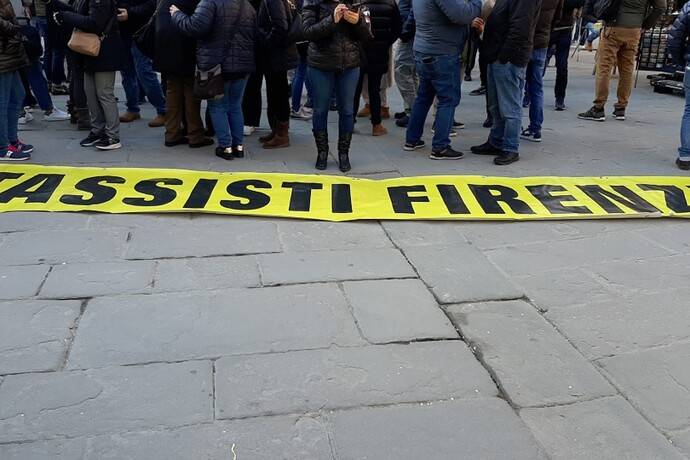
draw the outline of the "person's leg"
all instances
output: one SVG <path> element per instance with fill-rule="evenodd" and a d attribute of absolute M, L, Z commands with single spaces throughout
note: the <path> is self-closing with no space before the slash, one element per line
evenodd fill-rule
<path fill-rule="evenodd" d="M 499 149 L 503 149 L 505 128 L 505 121 L 500 109 L 499 98 L 498 81 L 502 76 L 502 69 L 497 61 L 488 65 L 487 72 L 487 96 L 489 112 L 493 120 L 493 124 L 489 135 L 488 142 L 492 147 Z"/>
<path fill-rule="evenodd" d="M 246 126 L 255 127 L 260 126 L 261 110 L 262 101 L 261 88 L 263 78 L 262 74 L 257 72 L 250 75 L 247 83 L 243 100 L 243 113 Z"/>
<path fill-rule="evenodd" d="M 139 103 L 139 92 L 140 90 L 135 67 L 134 58 L 132 54 L 132 48 L 133 44 L 128 40 L 124 40 L 123 46 L 124 54 L 124 64 L 121 71 L 122 83 L 126 98 L 126 111 L 130 114 L 139 114 L 140 110 Z"/>
<path fill-rule="evenodd" d="M 94 77 L 96 91 L 105 121 L 105 134 L 109 140 L 120 141 L 120 123 L 117 104 L 117 100 L 114 94 L 115 74 L 117 73 L 113 72 L 95 72 Z"/>
<path fill-rule="evenodd" d="M 304 84 L 305 83 L 307 63 L 306 56 L 300 56 L 298 67 L 296 68 L 292 82 L 291 94 L 292 102 L 292 106 L 291 108 L 293 112 L 298 112 L 300 109 L 302 104 L 301 102 Z"/>
<path fill-rule="evenodd" d="M 680 138 L 680 146 L 678 150 L 678 160 L 685 162 L 690 162 L 690 67 L 686 67 L 684 79 L 685 97 L 685 107 L 681 123 Z"/>
<path fill-rule="evenodd" d="M 25 93 L 21 78 L 18 72 L 11 72 L 12 77 L 11 82 L 11 89 L 8 103 L 7 112 L 8 123 L 7 128 L 7 136 L 10 144 L 17 144 L 18 140 L 18 120 L 22 109 Z"/>
<path fill-rule="evenodd" d="M 596 66 L 595 89 L 595 97 L 593 103 L 596 108 L 603 110 L 608 98 L 610 78 L 617 59 L 618 45 L 615 32 L 615 28 L 607 27 L 602 34 L 600 41 Z"/>
<path fill-rule="evenodd" d="M 460 58 L 457 56 L 435 56 L 433 62 L 433 71 L 432 84 L 436 93 L 436 97 L 438 102 L 434 124 L 434 134 L 432 144 L 432 150 L 438 152 L 450 147 L 450 132 L 452 128 L 455 110 L 460 101 Z"/>
<path fill-rule="evenodd" d="M 429 111 L 434 102 L 436 95 L 436 91 L 433 82 L 434 74 L 433 57 L 420 54 L 415 55 L 416 70 L 419 80 L 419 85 L 410 116 L 410 120 L 406 132 L 406 143 L 411 145 L 419 142 L 423 134 L 425 122 Z"/>
<path fill-rule="evenodd" d="M 227 117 L 229 120 L 229 124 L 231 136 L 232 147 L 242 146 L 244 137 L 243 130 L 244 122 L 242 110 L 242 102 L 245 89 L 247 82 L 247 78 L 243 78 L 241 79 L 233 80 L 230 85 L 229 92 Z"/>
<path fill-rule="evenodd" d="M 596 29 L 593 24 L 592 30 L 587 39 L 588 44 L 591 46 L 594 41 L 600 37 L 601 30 L 600 29 Z"/>
<path fill-rule="evenodd" d="M 273 120 L 274 135 L 270 139 L 264 140 L 263 148 L 281 148 L 289 146 L 289 121 L 290 117 L 289 88 L 286 70 L 281 72 L 268 72 L 265 74 L 266 84 L 266 90 L 269 120 Z"/>
<path fill-rule="evenodd" d="M 37 101 L 31 92 L 28 74 L 28 69 L 24 68 L 25 69 L 20 69 L 20 78 L 25 91 L 25 98 L 23 102 L 23 107 L 32 107 L 36 105 Z"/>
<path fill-rule="evenodd" d="M 84 87 L 91 120 L 91 134 L 103 136 L 104 134 L 106 123 L 105 115 L 99 100 L 97 90 L 95 79 L 95 74 L 91 72 L 84 72 Z"/>
<path fill-rule="evenodd" d="M 479 32 L 473 28 L 470 30 L 470 34 L 468 42 L 468 59 L 465 66 L 465 76 L 471 78 L 472 71 L 475 67 L 479 44 Z"/>
<path fill-rule="evenodd" d="M 364 100 L 365 104 L 365 106 L 369 106 L 370 102 L 369 93 L 368 78 L 364 78 L 362 87 L 361 92 L 362 99 Z M 360 77 L 363 70 L 360 67 Z"/>
<path fill-rule="evenodd" d="M 65 73 L 65 58 L 66 50 L 64 46 L 60 43 L 54 43 L 52 58 L 52 76 L 54 84 L 61 85 L 65 83 L 67 79 Z"/>
<path fill-rule="evenodd" d="M 225 82 L 224 89 L 224 94 L 221 99 L 208 101 L 208 111 L 214 126 L 219 149 L 226 149 L 232 147 L 232 143 L 228 113 L 229 111 L 229 103 L 231 86 L 231 82 Z"/>
<path fill-rule="evenodd" d="M 185 114 L 187 129 L 187 134 L 190 146 L 196 146 L 209 145 L 205 136 L 205 130 L 201 114 L 201 100 L 195 97 L 193 92 L 194 82 L 194 77 L 185 77 L 182 79 L 183 87 Z"/>
<path fill-rule="evenodd" d="M 519 153 L 519 139 L 521 127 L 522 112 L 521 103 L 521 98 L 524 87 L 525 73 L 525 68 L 516 66 L 510 63 L 503 64 L 495 63 L 497 96 L 499 108 L 504 125 L 502 149 L 504 153 Z"/>
<path fill-rule="evenodd" d="M 412 42 L 405 43 L 398 41 L 395 53 L 395 81 L 404 103 L 404 110 L 408 115 L 411 113 L 414 103 L 417 90 L 416 73 L 414 57 L 412 49 Z"/>
<path fill-rule="evenodd" d="M 8 133 L 11 122 L 11 115 L 8 110 L 10 103 L 11 92 L 12 92 L 13 77 L 11 72 L 0 73 L 0 116 L 0 142 L 0 158 L 2 158 L 7 152 L 9 145 L 9 140 Z"/>
<path fill-rule="evenodd" d="M 167 90 L 166 97 L 166 112 L 165 135 L 165 142 L 170 144 L 177 143 L 183 136 L 181 130 L 185 103 L 184 96 L 184 86 L 182 77 L 168 76 L 166 86 Z"/>
<path fill-rule="evenodd" d="M 381 92 L 382 90 L 381 85 L 383 74 L 378 71 L 373 71 L 370 69 L 368 74 L 369 100 L 371 116 L 371 125 L 380 125 L 382 120 L 382 107 Z"/>
<path fill-rule="evenodd" d="M 617 51 L 617 63 L 619 74 L 617 93 L 618 100 L 614 108 L 625 110 L 628 105 L 630 96 L 632 92 L 636 59 L 637 55 L 641 32 L 639 29 L 620 29 L 616 32 L 620 34 L 621 47 Z"/>
<path fill-rule="evenodd" d="M 359 68 L 347 70 L 336 75 L 335 87 L 339 118 L 339 135 L 350 134 L 354 131 L 354 95 L 360 75 Z"/>
<path fill-rule="evenodd" d="M 544 104 L 543 79 L 542 71 L 545 61 L 547 49 L 543 48 L 534 50 L 529 64 L 527 68 L 527 72 L 526 79 L 529 83 L 530 106 L 529 111 L 530 124 L 528 129 L 534 134 L 541 134 L 542 125 L 544 120 L 543 108 Z"/>
<path fill-rule="evenodd" d="M 307 72 L 312 85 L 313 93 L 313 111 L 312 126 L 314 132 L 323 132 L 327 131 L 327 124 L 331 98 L 334 91 L 335 81 L 335 72 L 328 72 L 312 67 L 308 67 Z"/>
<path fill-rule="evenodd" d="M 353 109 L 355 114 L 359 113 L 360 101 L 364 85 L 364 81 L 368 78 L 367 77 L 366 69 L 360 67 L 360 72 L 354 95 L 353 102 Z"/>
<path fill-rule="evenodd" d="M 53 103 L 48 89 L 47 82 L 43 74 L 42 66 L 39 61 L 33 61 L 27 69 L 27 75 L 31 89 L 35 96 L 41 109 L 46 112 L 50 112 L 53 108 Z"/>
<path fill-rule="evenodd" d="M 143 54 L 138 48 L 135 43 L 132 43 L 131 52 L 138 79 L 145 93 L 148 100 L 156 109 L 158 115 L 165 115 L 165 100 L 159 80 L 153 68 L 153 64 L 151 59 Z"/>
<path fill-rule="evenodd" d="M 557 35 L 555 52 L 556 68 L 555 98 L 558 103 L 564 103 L 566 95 L 566 91 L 568 82 L 568 63 L 571 40 L 571 29 L 563 31 L 558 31 Z M 547 57 L 544 66 L 544 70 L 546 67 Z"/>

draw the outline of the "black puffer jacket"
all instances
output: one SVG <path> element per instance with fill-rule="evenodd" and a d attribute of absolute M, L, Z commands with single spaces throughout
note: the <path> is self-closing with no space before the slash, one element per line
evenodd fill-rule
<path fill-rule="evenodd" d="M 682 7 L 679 15 L 669 30 L 668 36 L 667 53 L 672 59 L 674 64 L 680 67 L 684 67 L 690 59 L 690 1 Z"/>
<path fill-rule="evenodd" d="M 82 62 L 85 70 L 89 72 L 106 72 L 122 70 L 124 62 L 124 49 L 119 30 L 117 20 L 112 20 L 116 15 L 116 6 L 113 0 L 77 0 L 72 7 L 57 0 L 53 0 L 49 6 L 60 12 L 61 22 L 66 32 L 76 28 L 84 32 L 100 35 L 106 33 L 105 37 L 102 41 L 99 56 L 93 57 L 73 53 L 77 61 Z"/>
<path fill-rule="evenodd" d="M 15 71 L 28 66 L 29 64 L 29 59 L 25 51 L 19 29 L 15 24 L 15 12 L 9 0 L 0 0 L 0 73 L 5 73 Z"/>
<path fill-rule="evenodd" d="M 223 73 L 230 74 L 250 73 L 255 71 L 254 54 L 254 43 L 256 35 L 255 12 L 248 0 L 201 0 L 191 16 L 180 12 L 176 13 L 172 19 L 175 26 L 186 35 L 197 39 L 197 48 L 196 57 L 197 67 L 202 70 L 208 70 L 221 63 Z"/>
<path fill-rule="evenodd" d="M 257 22 L 259 34 L 259 44 L 257 48 L 257 64 L 262 70 L 278 72 L 285 71 L 297 67 L 298 61 L 298 54 L 295 44 L 289 44 L 287 38 L 288 30 L 294 10 L 292 12 L 286 0 L 263 0 L 260 4 L 257 15 Z"/>
<path fill-rule="evenodd" d="M 333 17 L 334 11 L 338 3 L 332 0 L 305 0 L 303 11 L 303 24 L 305 39 L 310 41 L 308 56 L 308 65 L 326 71 L 343 71 L 360 66 L 360 51 L 361 43 L 369 39 L 369 30 L 362 14 L 357 24 L 351 24 L 343 19 L 336 24 Z"/>
<path fill-rule="evenodd" d="M 383 73 L 387 72 L 389 64 L 389 52 L 390 48 L 400 35 L 402 26 L 401 16 L 395 0 L 364 0 L 363 5 L 368 10 L 370 19 L 373 38 L 363 44 L 365 59 L 365 64 L 368 69 L 374 69 Z"/>

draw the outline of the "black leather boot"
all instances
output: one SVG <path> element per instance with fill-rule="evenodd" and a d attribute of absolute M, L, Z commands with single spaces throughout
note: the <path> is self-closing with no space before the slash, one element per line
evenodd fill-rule
<path fill-rule="evenodd" d="M 342 172 L 347 172 L 351 170 L 351 165 L 349 159 L 349 152 L 352 135 L 352 132 L 348 133 L 340 134 L 338 142 L 338 146 L 339 168 Z"/>
<path fill-rule="evenodd" d="M 315 130 L 313 133 L 317 148 L 317 152 L 316 169 L 321 170 L 327 169 L 327 165 L 329 152 L 328 138 L 328 134 L 326 130 L 320 131 Z"/>

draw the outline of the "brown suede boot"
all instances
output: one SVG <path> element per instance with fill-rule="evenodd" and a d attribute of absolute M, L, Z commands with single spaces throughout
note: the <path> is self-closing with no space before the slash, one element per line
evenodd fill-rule
<path fill-rule="evenodd" d="M 141 118 L 141 114 L 127 111 L 122 115 L 120 117 L 120 122 L 123 123 L 128 123 L 132 122 Z"/>
<path fill-rule="evenodd" d="M 165 126 L 165 115 L 163 114 L 158 114 L 155 118 L 150 121 L 149 120 L 148 126 L 152 128 L 162 127 Z"/>
<path fill-rule="evenodd" d="M 268 149 L 274 149 L 287 147 L 290 145 L 289 140 L 289 122 L 278 122 L 275 130 L 275 134 L 272 139 L 268 141 L 263 144 L 263 148 Z"/>
<path fill-rule="evenodd" d="M 375 136 L 382 136 L 388 134 L 388 132 L 385 127 L 382 124 L 372 125 L 372 135 Z"/>
<path fill-rule="evenodd" d="M 263 144 L 264 143 L 271 141 L 275 135 L 276 128 L 276 124 L 273 122 L 269 120 L 269 124 L 271 129 L 271 131 L 269 134 L 259 137 L 259 142 Z"/>
<path fill-rule="evenodd" d="M 368 117 L 371 115 L 370 108 L 369 104 L 365 104 L 365 106 L 361 109 L 359 111 L 356 115 L 356 117 L 361 118 Z"/>

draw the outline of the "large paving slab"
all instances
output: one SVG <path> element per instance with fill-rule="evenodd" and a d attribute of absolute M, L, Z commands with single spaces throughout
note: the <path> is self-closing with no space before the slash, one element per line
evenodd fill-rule
<path fill-rule="evenodd" d="M 281 243 L 286 251 L 344 250 L 349 249 L 374 248 L 389 248 L 393 245 L 378 222 L 356 222 L 352 223 L 344 222 L 317 222 L 293 220 L 283 220 L 278 223 L 278 227 Z"/>
<path fill-rule="evenodd" d="M 213 391 L 211 362 L 195 361 L 175 364 L 154 364 L 146 366 L 114 367 L 89 371 L 29 374 L 6 376 L 0 387 L 0 442 L 40 440 L 54 437 L 87 435 L 163 426 L 171 427 L 203 422 L 212 420 Z"/>
<path fill-rule="evenodd" d="M 658 428 L 669 431 L 690 428 L 690 356 L 690 342 L 599 360 L 600 364 L 621 392 Z"/>
<path fill-rule="evenodd" d="M 637 260 L 604 264 L 586 267 L 586 270 L 594 274 L 607 283 L 610 288 L 628 296 L 646 292 L 659 292 L 688 287 L 687 281 L 690 277 L 690 255 L 677 255 L 675 256 L 644 260 Z"/>
<path fill-rule="evenodd" d="M 581 400 L 615 393 L 615 391 L 585 358 L 580 354 L 530 305 L 523 301 L 507 301 L 448 306 L 448 314 L 483 362 L 491 369 L 508 398 L 516 405 L 522 407 L 570 403 Z"/>
<path fill-rule="evenodd" d="M 468 244 L 448 246 L 421 246 L 409 247 L 404 249 L 405 254 L 426 284 L 440 302 L 445 304 L 472 301 L 511 299 L 522 297 L 522 293 L 505 277 L 489 261 L 479 250 Z"/>
<path fill-rule="evenodd" d="M 47 298 L 83 298 L 108 295 L 150 293 L 152 285 L 155 263 L 151 261 L 123 261 L 117 262 L 61 264 L 53 267 L 41 289 L 40 297 Z"/>
<path fill-rule="evenodd" d="M 394 344 L 356 348 L 342 348 L 274 354 L 222 358 L 216 362 L 216 412 L 219 419 L 313 411 L 325 408 L 329 409 L 458 398 L 488 397 L 496 395 L 497 391 L 488 374 L 475 359 L 465 344 L 459 341 L 422 342 L 405 345 Z"/>
<path fill-rule="evenodd" d="M 458 338 L 457 332 L 422 282 L 415 280 L 385 280 L 350 282 L 343 283 L 343 289 L 349 301 L 359 328 L 366 339 L 372 343 L 400 342 L 425 339 Z"/>
<path fill-rule="evenodd" d="M 9 233 L 5 235 L 4 241 L 0 249 L 0 259 L 6 265 L 59 264 L 65 262 L 98 262 L 121 259 L 127 238 L 127 231 L 111 229 L 112 230 L 50 230 Z"/>
<path fill-rule="evenodd" d="M 474 400 L 436 402 L 428 404 L 409 405 L 377 408 L 366 408 L 337 412 L 329 416 L 334 428 L 333 444 L 339 459 L 346 460 L 412 460 L 423 459 L 444 460 L 473 459 L 538 460 L 547 458 L 526 427 L 505 402 L 496 398 L 485 398 Z"/>
<path fill-rule="evenodd" d="M 81 301 L 28 301 L 0 302 L 0 375 L 14 373 L 48 371 L 57 369 L 63 361 L 70 336 L 70 331 L 80 313 Z"/>
<path fill-rule="evenodd" d="M 663 292 L 656 294 L 643 294 L 584 304 L 561 309 L 551 309 L 546 315 L 584 354 L 593 359 L 661 345 L 666 345 L 690 338 L 690 310 L 687 303 L 690 298 L 690 289 Z"/>
<path fill-rule="evenodd" d="M 157 261 L 153 292 L 157 293 L 164 292 L 181 292 L 193 290 L 202 290 L 240 288 L 257 287 L 261 285 L 258 263 L 255 256 L 236 256 L 232 257 L 212 257 L 177 259 L 164 259 Z"/>
<path fill-rule="evenodd" d="M 256 220 L 227 217 L 225 221 L 219 220 L 207 225 L 191 220 L 185 223 L 163 227 L 145 227 L 132 230 L 132 237 L 126 252 L 126 259 L 149 259 L 218 256 L 236 255 L 275 252 L 282 251 L 278 237 L 276 224 L 266 220 Z"/>
<path fill-rule="evenodd" d="M 465 224 L 456 222 L 416 221 L 381 221 L 381 225 L 391 239 L 397 246 L 402 247 L 425 245 L 444 245 L 463 244 L 468 242 L 461 232 L 461 230 Z"/>
<path fill-rule="evenodd" d="M 34 212 L 17 212 L 13 213 L 4 213 L 0 222 L 0 233 L 5 232 L 16 232 L 35 231 L 48 229 L 55 230 L 76 230 L 85 229 L 90 218 L 90 215 L 86 213 L 56 213 Z"/>
<path fill-rule="evenodd" d="M 326 426 L 319 418 L 305 417 L 274 417 L 221 422 L 164 430 L 151 430 L 119 434 L 4 445 L 0 445 L 0 457 L 4 460 L 187 460 L 193 459 L 233 460 L 233 451 L 238 459 L 274 460 L 281 459 L 332 459 Z"/>
<path fill-rule="evenodd" d="M 407 278 L 416 277 L 416 274 L 399 251 L 392 249 L 364 249 L 337 251 L 318 251 L 292 252 L 277 254 L 261 254 L 258 258 L 264 285 L 273 285 L 353 280 L 397 278 Z"/>
<path fill-rule="evenodd" d="M 0 300 L 17 299 L 32 297 L 36 295 L 47 274 L 50 269 L 50 265 L 28 265 L 26 266 L 0 266 Z"/>
<path fill-rule="evenodd" d="M 557 460 L 625 459 L 630 460 L 670 460 L 683 458 L 666 439 L 620 396 L 615 396 L 563 406 L 521 410 L 520 415 L 545 449 L 551 459 Z"/>
<path fill-rule="evenodd" d="M 336 285 L 319 285 L 253 289 L 245 289 L 98 298 L 91 301 L 80 323 L 79 329 L 68 363 L 68 368 L 87 368 L 97 366 L 219 357 L 225 355 L 258 353 L 328 347 L 334 343 L 343 346 L 363 343 L 343 295 Z"/>
<path fill-rule="evenodd" d="M 688 458 L 690 458 L 690 428 L 673 434 L 671 437 L 671 442 Z"/>

